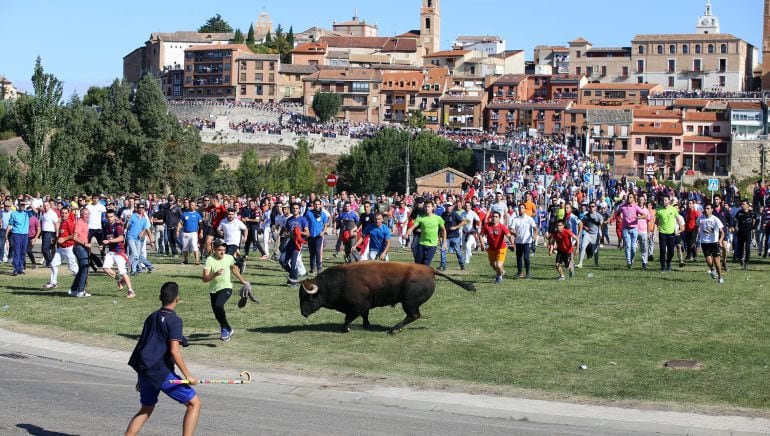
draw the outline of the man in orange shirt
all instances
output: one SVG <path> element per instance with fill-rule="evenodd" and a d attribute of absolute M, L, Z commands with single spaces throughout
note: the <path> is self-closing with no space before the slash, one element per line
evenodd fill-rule
<path fill-rule="evenodd" d="M 60 243 L 70 240 L 74 241 L 73 249 L 73 253 L 77 259 L 79 268 L 69 292 L 70 296 L 81 297 L 89 297 L 91 296 L 85 289 L 88 277 L 90 250 L 90 241 L 88 237 L 89 231 L 88 227 L 90 211 L 84 206 L 80 211 L 80 219 L 76 221 L 74 232 L 66 238 L 60 238 Z"/>
<path fill-rule="evenodd" d="M 500 212 L 495 210 L 490 213 L 491 219 L 489 223 L 482 221 L 483 228 L 482 233 L 487 239 L 487 253 L 489 262 L 496 274 L 495 284 L 500 284 L 505 273 L 504 269 L 504 265 L 507 252 L 507 246 L 505 242 L 506 237 L 510 246 L 514 246 L 514 241 L 508 227 L 500 222 L 501 217 Z"/>
<path fill-rule="evenodd" d="M 531 192 L 525 192 L 525 198 L 523 204 L 524 205 L 526 214 L 527 214 L 534 219 L 537 213 L 537 207 L 533 200 Z"/>

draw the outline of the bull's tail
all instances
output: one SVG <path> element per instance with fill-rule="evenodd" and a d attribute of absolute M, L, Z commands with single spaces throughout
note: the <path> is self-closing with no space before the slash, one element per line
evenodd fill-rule
<path fill-rule="evenodd" d="M 475 284 L 471 282 L 458 280 L 437 270 L 434 269 L 434 275 L 440 276 L 461 287 L 468 291 L 475 292 L 476 290 Z"/>

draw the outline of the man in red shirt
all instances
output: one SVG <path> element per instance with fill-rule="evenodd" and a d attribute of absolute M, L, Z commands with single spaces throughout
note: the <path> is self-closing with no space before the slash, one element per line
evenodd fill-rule
<path fill-rule="evenodd" d="M 576 235 L 570 230 L 565 228 L 563 220 L 557 220 L 555 231 L 549 236 L 549 256 L 556 252 L 556 268 L 559 275 L 558 280 L 565 280 L 563 267 L 568 267 L 570 279 L 574 274 L 574 267 L 572 261 L 572 256 L 574 252 L 574 247 L 578 241 Z"/>
<path fill-rule="evenodd" d="M 227 215 L 227 208 L 221 204 L 220 200 L 217 196 L 211 197 L 212 205 L 206 209 L 209 219 L 210 226 L 207 227 L 205 237 L 205 243 L 204 247 L 205 249 L 204 256 L 209 255 L 213 252 L 213 246 L 212 244 L 214 239 L 222 237 L 222 235 L 218 233 L 218 228 L 220 223 Z"/>
<path fill-rule="evenodd" d="M 698 229 L 697 221 L 701 214 L 696 208 L 694 200 L 688 200 L 687 207 L 684 212 L 685 225 L 684 232 L 684 241 L 686 253 L 686 261 L 695 261 L 697 257 L 697 249 L 696 240 Z"/>
<path fill-rule="evenodd" d="M 500 222 L 501 215 L 499 211 L 493 211 L 491 214 L 491 220 L 489 223 L 482 221 L 483 228 L 481 233 L 486 236 L 487 241 L 487 245 L 486 249 L 489 262 L 496 274 L 495 284 L 500 284 L 505 273 L 504 269 L 504 265 L 507 252 L 507 246 L 505 242 L 506 237 L 510 245 L 514 245 L 513 239 L 507 226 Z"/>
<path fill-rule="evenodd" d="M 76 243 L 69 237 L 75 232 L 75 223 L 74 214 L 70 213 L 70 208 L 64 205 L 60 211 L 61 218 L 57 240 L 58 247 L 50 263 L 50 278 L 48 284 L 44 285 L 45 289 L 55 289 L 58 285 L 58 268 L 61 263 L 63 257 L 67 260 L 68 266 L 73 275 L 77 274 L 79 268 L 77 259 L 73 252 L 73 245 Z"/>
<path fill-rule="evenodd" d="M 107 224 L 104 224 L 102 232 L 104 240 L 100 241 L 103 246 L 109 250 L 105 255 L 103 266 L 103 271 L 113 279 L 116 280 L 119 290 L 123 290 L 125 283 L 128 287 L 126 297 L 130 299 L 135 297 L 136 295 L 132 288 L 132 284 L 130 280 L 126 266 L 128 261 L 124 243 L 124 231 L 123 224 L 117 218 L 113 209 L 108 209 L 106 213 Z M 116 267 L 116 272 L 112 271 L 113 263 Z"/>

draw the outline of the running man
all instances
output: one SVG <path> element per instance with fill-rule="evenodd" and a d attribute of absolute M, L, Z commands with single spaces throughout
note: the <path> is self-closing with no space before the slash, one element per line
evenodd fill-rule
<path fill-rule="evenodd" d="M 214 240 L 214 252 L 206 260 L 203 272 L 202 279 L 204 283 L 209 283 L 209 290 L 212 310 L 220 326 L 222 341 L 229 341 L 234 331 L 228 322 L 225 311 L 225 304 L 232 294 L 231 274 L 235 275 L 241 284 L 246 286 L 248 282 L 241 276 L 239 269 L 233 256 L 226 253 L 227 249 L 227 244 L 221 240 Z"/>
<path fill-rule="evenodd" d="M 720 285 L 724 283 L 723 273 L 721 261 L 721 247 L 724 240 L 725 232 L 723 222 L 713 214 L 713 206 L 707 203 L 704 209 L 704 214 L 698 218 L 698 239 L 710 270 L 711 277 L 717 280 Z"/>
<path fill-rule="evenodd" d="M 565 280 L 563 267 L 568 268 L 570 279 L 574 274 L 574 267 L 572 262 L 572 258 L 575 246 L 578 242 L 577 237 L 571 230 L 565 228 L 563 220 L 557 220 L 555 229 L 549 238 L 549 255 L 556 253 L 556 269 L 559 274 L 558 280 Z"/>
<path fill-rule="evenodd" d="M 103 271 L 113 279 L 116 280 L 119 290 L 123 290 L 124 284 L 128 286 L 126 297 L 130 299 L 136 296 L 131 283 L 126 267 L 128 260 L 125 249 L 124 242 L 124 232 L 122 223 L 117 220 L 114 209 L 110 209 L 106 211 L 106 217 L 107 221 L 103 228 L 101 233 L 104 238 L 100 244 L 110 250 L 105 255 L 103 263 Z M 116 266 L 117 272 L 112 271 L 113 264 Z"/>
<path fill-rule="evenodd" d="M 125 432 L 125 436 L 133 436 L 138 434 L 153 412 L 161 391 L 181 404 L 187 406 L 183 422 L 183 435 L 189 436 L 194 434 L 198 421 L 202 403 L 192 386 L 198 383 L 187 367 L 182 354 L 180 346 L 187 347 L 189 343 L 183 334 L 183 320 L 176 315 L 175 309 L 180 300 L 178 285 L 173 282 L 167 282 L 161 288 L 160 293 L 161 309 L 149 315 L 145 321 L 141 335 L 128 363 L 138 374 L 137 390 L 140 394 L 141 408 L 131 420 Z M 190 384 L 172 384 L 170 380 L 178 380 L 182 378 L 173 371 L 175 365 Z"/>
<path fill-rule="evenodd" d="M 508 228 L 508 227 L 500 222 L 501 216 L 500 212 L 496 210 L 491 212 L 490 211 L 491 219 L 490 223 L 483 222 L 482 234 L 486 237 L 487 243 L 486 250 L 489 262 L 496 274 L 495 284 L 501 284 L 505 274 L 504 265 L 507 252 L 507 246 L 505 242 L 506 238 L 511 246 L 516 245 Z"/>

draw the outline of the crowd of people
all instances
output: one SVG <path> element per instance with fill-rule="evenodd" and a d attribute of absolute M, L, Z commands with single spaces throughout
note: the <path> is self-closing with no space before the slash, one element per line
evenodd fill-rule
<path fill-rule="evenodd" d="M 650 95 L 650 98 L 673 98 L 682 99 L 686 98 L 693 99 L 749 99 L 762 100 L 770 95 L 768 92 L 754 91 L 726 91 L 718 89 L 710 90 L 671 90 L 654 93 Z"/>

